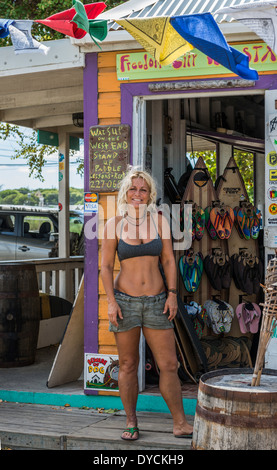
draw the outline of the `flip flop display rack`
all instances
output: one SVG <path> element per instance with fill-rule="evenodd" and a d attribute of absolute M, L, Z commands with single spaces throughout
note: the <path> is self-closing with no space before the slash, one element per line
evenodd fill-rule
<path fill-rule="evenodd" d="M 215 197 L 219 192 L 203 184 L 201 188 L 193 186 L 199 175 L 209 182 L 210 176 L 202 161 L 193 171 L 184 190 L 184 195 L 171 193 L 171 202 L 180 203 L 180 231 L 191 232 L 191 247 L 183 252 L 176 252 L 176 260 L 179 276 L 179 293 L 208 361 L 208 370 L 220 367 L 253 367 L 250 352 L 254 335 L 259 332 L 262 313 L 258 300 L 261 293 L 261 285 L 263 281 L 263 262 L 259 256 L 258 241 L 262 228 L 262 212 L 240 193 L 234 204 L 228 204 Z M 189 212 L 183 208 L 185 204 L 191 204 L 191 221 L 189 217 Z M 225 168 L 239 172 L 234 162 Z M 237 183 L 224 185 L 235 192 Z M 171 184 L 173 180 L 176 193 L 177 185 L 171 173 Z M 204 201 L 210 201 L 206 206 Z"/>

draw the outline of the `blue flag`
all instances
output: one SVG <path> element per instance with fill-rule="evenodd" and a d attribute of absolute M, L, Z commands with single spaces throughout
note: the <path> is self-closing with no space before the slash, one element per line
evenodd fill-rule
<path fill-rule="evenodd" d="M 4 38 L 8 36 L 10 34 L 9 31 L 9 25 L 13 23 L 14 21 L 15 20 L 4 19 L 0 19 L 0 38 Z"/>
<path fill-rule="evenodd" d="M 253 69 L 249 69 L 249 57 L 228 45 L 216 22 L 210 13 L 204 13 L 202 14 L 176 16 L 171 18 L 171 24 L 180 35 L 197 49 L 206 55 L 241 77 L 242 78 L 250 80 L 257 80 L 259 79 L 257 71 Z"/>

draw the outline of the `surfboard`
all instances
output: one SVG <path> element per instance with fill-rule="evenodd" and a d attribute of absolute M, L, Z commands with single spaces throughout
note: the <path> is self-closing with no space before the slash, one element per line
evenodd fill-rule
<path fill-rule="evenodd" d="M 179 335 L 180 341 L 183 347 L 187 357 L 192 371 L 195 374 L 202 370 L 202 372 L 208 370 L 206 357 L 203 348 L 192 323 L 190 318 L 179 294 L 177 296 L 178 309 L 178 313 L 175 324 Z M 193 357 L 189 350 L 190 346 L 193 350 Z"/>
<path fill-rule="evenodd" d="M 84 363 L 84 276 L 82 276 L 78 292 L 75 299 L 63 337 L 58 348 L 47 382 L 47 387 L 50 388 L 54 387 L 78 380 L 83 371 Z"/>
<path fill-rule="evenodd" d="M 242 176 L 236 163 L 234 157 L 231 157 L 228 162 L 223 174 L 220 178 L 216 193 L 218 199 L 226 205 L 234 209 L 244 203 L 249 202 L 249 199 Z M 227 248 L 229 256 L 240 253 L 248 255 L 259 256 L 258 245 L 258 241 L 251 238 L 248 240 L 241 238 L 235 224 L 232 229 L 231 234 L 227 241 Z M 237 288 L 233 279 L 232 279 L 227 301 L 233 308 L 235 310 L 238 304 L 245 301 L 256 302 L 258 297 L 255 294 L 249 295 Z M 236 315 L 235 314 L 230 332 L 226 335 L 238 337 L 242 335 Z"/>

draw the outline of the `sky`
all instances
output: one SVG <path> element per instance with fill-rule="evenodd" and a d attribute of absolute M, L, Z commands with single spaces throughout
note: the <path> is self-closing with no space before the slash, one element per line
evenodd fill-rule
<path fill-rule="evenodd" d="M 43 170 L 44 183 L 37 178 L 29 176 L 29 168 L 25 159 L 12 159 L 11 157 L 17 144 L 14 139 L 5 140 L 0 139 L 0 190 L 9 189 L 18 189 L 22 187 L 28 188 L 32 190 L 40 188 L 42 189 L 51 188 L 58 188 L 59 183 L 58 176 L 58 154 L 47 157 L 47 162 Z M 78 155 L 77 154 L 69 160 L 73 163 L 70 163 L 70 187 L 83 188 L 84 182 L 83 177 L 77 174 L 77 163 L 75 163 Z M 83 145 L 80 145 L 80 155 L 83 155 Z"/>

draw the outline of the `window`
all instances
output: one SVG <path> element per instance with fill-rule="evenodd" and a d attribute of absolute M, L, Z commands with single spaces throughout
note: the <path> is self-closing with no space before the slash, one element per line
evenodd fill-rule
<path fill-rule="evenodd" d="M 37 215 L 29 215 L 24 217 L 23 225 L 24 229 L 24 237 L 29 238 L 40 238 L 49 239 L 50 233 L 55 231 L 54 226 L 52 221 L 49 217 L 45 216 Z"/>
<path fill-rule="evenodd" d="M 15 222 L 15 217 L 14 215 L 4 214 L 0 214 L 0 232 L 9 234 L 14 232 Z"/>

